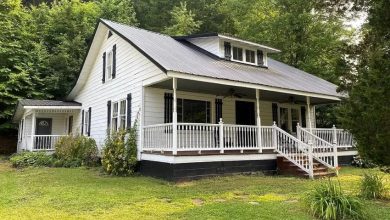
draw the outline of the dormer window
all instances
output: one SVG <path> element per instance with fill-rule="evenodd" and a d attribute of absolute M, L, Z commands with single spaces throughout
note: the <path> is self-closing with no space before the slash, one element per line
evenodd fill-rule
<path fill-rule="evenodd" d="M 255 64 L 256 60 L 255 62 L 255 51 L 251 50 L 245 50 L 246 60 L 246 62 Z"/>
<path fill-rule="evenodd" d="M 242 48 L 234 47 L 233 48 L 233 60 L 242 61 L 243 61 L 243 50 Z"/>

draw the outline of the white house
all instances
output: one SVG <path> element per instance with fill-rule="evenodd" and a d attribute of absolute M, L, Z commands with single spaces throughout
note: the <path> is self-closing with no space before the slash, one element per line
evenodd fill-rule
<path fill-rule="evenodd" d="M 326 173 L 327 168 L 333 168 L 344 162 L 357 153 L 353 147 L 352 135 L 340 128 L 315 128 L 315 105 L 339 102 L 342 95 L 336 92 L 336 85 L 310 74 L 269 58 L 268 54 L 281 52 L 279 50 L 226 35 L 210 34 L 173 37 L 101 19 L 97 25 L 93 39 L 76 84 L 65 101 L 35 100 L 20 100 L 16 108 L 13 120 L 19 124 L 18 150 L 52 150 L 60 135 L 81 134 L 94 138 L 101 150 L 108 131 L 133 126 L 137 121 L 138 133 L 138 157 L 141 162 L 141 173 L 171 179 L 191 178 L 217 174 L 276 169 L 295 172 L 312 177 Z"/>

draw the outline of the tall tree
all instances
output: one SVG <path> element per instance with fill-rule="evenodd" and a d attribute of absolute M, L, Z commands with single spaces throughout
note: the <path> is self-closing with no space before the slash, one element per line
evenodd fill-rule
<path fill-rule="evenodd" d="M 363 156 L 370 159 L 379 164 L 390 166 L 390 12 L 390 2 L 386 0 L 369 1 L 370 7 L 368 14 L 368 22 L 358 58 L 359 63 L 357 67 L 357 72 L 351 72 L 352 77 L 348 77 L 344 84 L 349 94 L 349 98 L 345 100 L 341 113 L 341 118 L 344 126 L 352 132 L 357 142 L 359 153 Z"/>
<path fill-rule="evenodd" d="M 46 55 L 40 44 L 35 42 L 38 36 L 31 32 L 30 28 L 31 24 L 29 22 L 32 18 L 22 6 L 20 0 L 5 0 L 0 2 L 0 25 L 2 28 L 2 32 L 0 36 L 0 122 L 0 133 L 7 131 L 13 126 L 8 122 L 12 115 L 17 100 L 21 98 L 45 98 L 49 96 L 45 91 L 45 87 L 41 78 L 41 72 L 45 67 L 47 63 L 41 58 Z"/>
<path fill-rule="evenodd" d="M 171 12 L 172 18 L 171 26 L 167 27 L 164 31 L 166 33 L 170 35 L 186 35 L 191 34 L 195 32 L 199 29 L 200 25 L 203 22 L 199 21 L 195 21 L 195 14 L 192 13 L 192 11 L 187 9 L 187 3 L 185 2 L 180 2 L 180 6 L 175 6 Z"/>

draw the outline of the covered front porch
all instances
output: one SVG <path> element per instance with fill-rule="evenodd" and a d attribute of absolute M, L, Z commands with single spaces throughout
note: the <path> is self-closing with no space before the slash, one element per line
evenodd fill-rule
<path fill-rule="evenodd" d="M 70 102 L 66 102 L 47 100 L 21 100 L 18 104 L 14 119 L 19 119 L 19 131 L 18 136 L 17 151 L 50 151 L 54 150 L 55 145 L 61 137 L 74 133 L 79 128 L 75 127 L 74 121 L 79 115 L 81 107 L 80 103 Z"/>
<path fill-rule="evenodd" d="M 272 88 L 268 90 L 264 88 L 250 88 L 250 84 L 240 86 L 214 83 L 173 77 L 173 78 L 149 85 L 144 88 L 144 117 L 142 129 L 142 153 L 177 155 L 187 155 L 247 153 L 273 153 L 278 148 L 278 144 L 287 145 L 298 140 L 307 144 L 317 144 L 319 149 L 328 143 L 328 148 L 335 146 L 340 151 L 354 147 L 352 135 L 348 132 L 339 128 L 316 128 L 315 119 L 315 105 L 338 102 L 339 98 L 323 95 L 294 91 L 288 92 Z M 286 131 L 286 135 L 278 136 L 278 130 Z M 309 139 L 305 132 L 313 134 Z"/>

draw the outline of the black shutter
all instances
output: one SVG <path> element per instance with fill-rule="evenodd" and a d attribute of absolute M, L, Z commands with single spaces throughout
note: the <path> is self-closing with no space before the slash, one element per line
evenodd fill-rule
<path fill-rule="evenodd" d="M 224 42 L 224 53 L 225 51 L 224 55 L 226 60 L 231 60 L 231 44 L 228 42 Z"/>
<path fill-rule="evenodd" d="M 84 131 L 84 110 L 82 110 L 81 118 L 82 116 L 81 125 L 81 135 L 83 135 Z"/>
<path fill-rule="evenodd" d="M 88 131 L 87 135 L 90 136 L 91 128 L 91 112 L 92 108 L 90 106 L 88 112 L 89 112 L 88 117 Z"/>
<path fill-rule="evenodd" d="M 113 80 L 116 76 L 116 45 L 114 45 L 113 48 L 113 54 L 112 69 L 112 78 Z"/>
<path fill-rule="evenodd" d="M 132 106 L 132 96 L 130 92 L 127 96 L 127 120 L 126 118 L 127 122 L 127 129 L 130 129 L 131 127 L 131 122 L 132 110 L 131 112 Z"/>
<path fill-rule="evenodd" d="M 172 122 L 173 106 L 173 95 L 170 93 L 165 93 L 164 96 L 164 123 L 170 123 Z"/>
<path fill-rule="evenodd" d="M 107 104 L 107 128 L 108 132 L 110 131 L 111 121 L 111 101 L 108 101 Z"/>
<path fill-rule="evenodd" d="M 105 78 L 106 64 L 106 52 L 104 52 L 102 57 L 103 61 L 103 65 L 102 78 L 102 83 L 105 83 Z"/>
<path fill-rule="evenodd" d="M 257 61 L 258 61 L 257 65 L 259 66 L 263 66 L 264 65 L 263 52 L 264 51 L 258 50 L 257 51 Z"/>
<path fill-rule="evenodd" d="M 277 103 L 272 103 L 272 119 L 274 123 L 275 121 L 277 125 L 278 123 L 278 107 Z"/>
<path fill-rule="evenodd" d="M 302 124 L 301 122 L 301 127 L 306 127 L 306 110 L 305 106 L 301 106 L 301 118 Z"/>
<path fill-rule="evenodd" d="M 220 119 L 221 117 L 222 119 L 222 99 L 217 99 L 215 100 L 216 108 L 216 123 L 219 123 Z"/>

